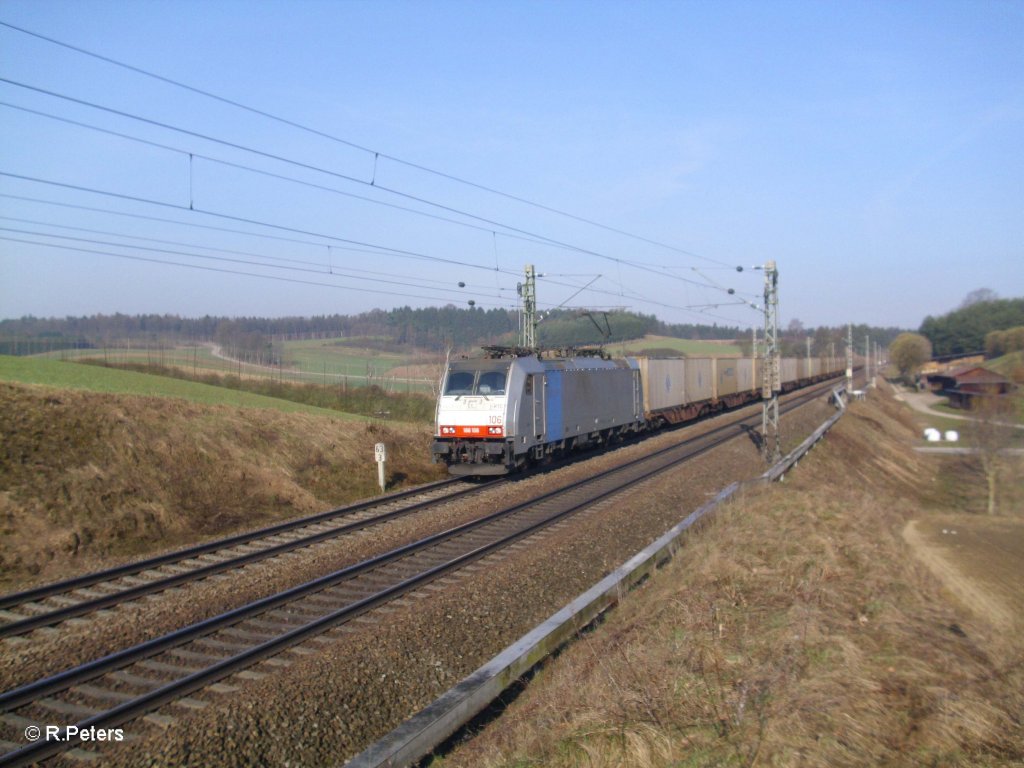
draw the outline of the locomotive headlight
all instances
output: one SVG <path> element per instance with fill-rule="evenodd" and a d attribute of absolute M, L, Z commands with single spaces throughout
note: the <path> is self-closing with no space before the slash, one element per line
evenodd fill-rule
<path fill-rule="evenodd" d="M 503 427 L 492 426 L 488 428 L 488 434 L 493 435 L 497 435 L 499 436 L 503 434 Z"/>
<path fill-rule="evenodd" d="M 442 426 L 439 432 L 443 435 L 454 435 L 456 431 L 455 427 L 449 426 Z"/>

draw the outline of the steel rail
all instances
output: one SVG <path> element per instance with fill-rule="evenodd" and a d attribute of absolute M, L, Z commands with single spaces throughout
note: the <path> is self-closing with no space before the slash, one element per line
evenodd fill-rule
<path fill-rule="evenodd" d="M 451 479 L 445 479 L 383 497 L 333 509 L 300 519 L 287 521 L 233 536 L 212 541 L 142 560 L 21 591 L 0 596 L 0 610 L 16 605 L 34 601 L 80 588 L 91 586 L 97 583 L 153 569 L 214 551 L 246 543 L 255 539 L 267 537 L 289 531 L 295 528 L 316 524 L 340 515 L 354 513 L 379 504 L 401 499 L 437 487 L 449 484 Z"/>
<path fill-rule="evenodd" d="M 184 584 L 302 548 L 431 507 L 481 490 L 485 486 L 470 486 L 449 495 L 428 500 L 362 520 L 351 522 L 331 529 L 192 569 L 50 611 L 0 625 L 0 639 L 54 624 Z M 221 550 L 293 530 L 323 523 L 331 519 L 351 514 L 419 494 L 440 487 L 459 482 L 457 477 L 389 496 L 385 499 L 365 502 L 277 525 L 133 564 L 81 577 L 91 586 L 112 579 L 141 572 L 165 565 L 190 559 L 209 552 Z M 62 594 L 70 590 L 50 591 L 47 596 Z M 54 587 L 79 581 L 73 579 L 50 586 Z"/>

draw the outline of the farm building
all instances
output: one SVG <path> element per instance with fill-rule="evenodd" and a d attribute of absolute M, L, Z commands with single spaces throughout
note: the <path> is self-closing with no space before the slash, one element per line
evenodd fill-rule
<path fill-rule="evenodd" d="M 928 375 L 928 384 L 933 391 L 948 397 L 950 406 L 967 410 L 971 409 L 978 398 L 999 396 L 1008 393 L 1014 386 L 1012 382 L 999 374 L 981 366 L 974 366 L 947 373 Z"/>
<path fill-rule="evenodd" d="M 965 369 L 969 366 L 977 365 L 984 362 L 985 356 L 983 352 L 972 352 L 968 353 L 959 353 L 935 357 L 923 364 L 920 370 L 921 376 L 930 377 L 937 374 L 945 374 L 951 371 Z"/>

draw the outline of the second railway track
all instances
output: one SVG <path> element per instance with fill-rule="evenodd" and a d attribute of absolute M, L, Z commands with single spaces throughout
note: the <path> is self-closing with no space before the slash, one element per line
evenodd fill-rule
<path fill-rule="evenodd" d="M 339 537 L 478 492 L 484 486 L 469 486 L 454 479 L 447 479 L 384 497 L 285 522 L 135 562 L 0 597 L 0 639 L 22 634 L 127 602 Z"/>

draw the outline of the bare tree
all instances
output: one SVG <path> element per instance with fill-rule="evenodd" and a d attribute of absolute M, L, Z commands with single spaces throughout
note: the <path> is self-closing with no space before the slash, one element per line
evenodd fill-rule
<path fill-rule="evenodd" d="M 991 515 L 997 513 L 997 498 L 1000 478 L 1007 458 L 1007 452 L 1013 442 L 1013 405 L 1010 398 L 996 395 L 977 397 L 972 410 L 974 417 L 967 431 L 968 443 L 974 450 L 986 481 L 987 495 L 986 512 Z"/>
<path fill-rule="evenodd" d="M 966 308 L 974 304 L 998 300 L 999 296 L 996 292 L 988 288 L 980 288 L 969 292 L 960 305 L 961 309 Z"/>
<path fill-rule="evenodd" d="M 431 380 L 431 391 L 435 401 L 440 395 L 444 377 L 453 352 L 453 347 L 450 343 L 445 346 L 445 356 L 443 361 L 439 361 L 431 366 L 429 375 Z"/>

